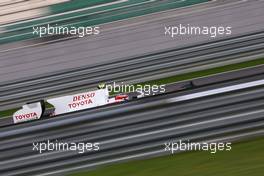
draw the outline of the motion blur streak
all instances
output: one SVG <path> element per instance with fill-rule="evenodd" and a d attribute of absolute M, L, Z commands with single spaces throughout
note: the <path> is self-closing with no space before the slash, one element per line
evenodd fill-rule
<path fill-rule="evenodd" d="M 239 133 L 242 136 L 259 135 L 263 134 L 259 129 L 264 127 L 264 114 L 263 110 L 264 100 L 264 96 L 263 79 L 258 76 L 236 81 L 209 86 L 183 92 L 148 98 L 113 106 L 79 112 L 55 118 L 7 127 L 0 128 L 0 172 L 8 176 L 21 174 L 32 175 L 47 175 L 58 174 L 84 167 L 92 167 L 107 163 L 144 156 L 154 156 L 167 154 L 163 151 L 163 143 L 169 140 L 188 140 L 193 141 L 216 140 L 222 140 L 227 139 L 236 140 L 241 138 L 231 134 Z M 100 151 L 88 153 L 80 154 L 73 152 L 57 151 L 40 154 L 35 153 L 32 149 L 32 142 L 39 142 L 47 139 L 51 140 L 60 139 L 69 142 L 73 141 L 78 142 L 87 142 L 96 141 L 101 142 Z M 171 102 L 170 99 L 196 93 L 217 90 L 228 87 L 232 89 L 232 94 L 225 91 L 217 91 L 218 96 L 210 95 L 181 102 Z M 67 166 L 67 169 L 57 169 Z"/>
<path fill-rule="evenodd" d="M 187 95 L 178 97 L 171 99 L 169 99 L 169 102 L 178 102 L 186 100 L 190 100 L 192 99 L 199 98 L 207 96 L 219 94 L 224 93 L 241 89 L 249 88 L 252 87 L 262 85 L 264 84 L 264 80 L 260 80 L 256 81 L 240 84 L 232 86 L 221 88 L 211 90 L 197 93 Z"/>

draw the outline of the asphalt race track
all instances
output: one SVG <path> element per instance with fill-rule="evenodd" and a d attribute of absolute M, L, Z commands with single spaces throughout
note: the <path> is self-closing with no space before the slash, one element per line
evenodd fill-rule
<path fill-rule="evenodd" d="M 36 79 L 32 79 L 27 81 L 19 81 L 1 86 L 0 91 L 0 110 L 19 107 L 28 102 L 37 101 L 44 98 L 46 99 L 52 96 L 66 95 L 75 92 L 83 92 L 89 89 L 94 89 L 99 83 L 112 81 L 119 82 L 123 82 L 131 84 L 154 80 L 196 71 L 208 69 L 225 65 L 249 61 L 263 56 L 264 46 L 263 44 L 264 36 L 263 32 L 240 36 L 227 40 L 223 40 L 206 43 L 180 49 L 176 49 L 140 56 L 136 58 L 132 58 L 121 62 L 113 62 L 92 67 L 88 67 L 65 73 L 55 74 Z"/>
<path fill-rule="evenodd" d="M 100 35 L 81 38 L 75 36 L 49 39 L 33 39 L 0 45 L 0 112 L 4 114 L 0 120 L 0 175 L 7 176 L 59 176 L 71 173 L 125 161 L 157 157 L 171 154 L 171 151 L 165 151 L 165 143 L 182 141 L 193 142 L 236 142 L 255 137 L 264 137 L 264 24 L 264 0 L 214 0 L 207 2 L 190 6 L 103 24 L 100 25 Z M 49 107 L 45 114 L 39 107 L 21 111 L 14 116 L 18 120 L 23 118 L 30 121 L 15 124 L 8 110 L 19 107 L 26 103 L 94 89 L 98 84 L 112 81 L 133 84 L 176 76 L 183 75 L 183 79 L 165 85 L 166 92 L 130 100 L 125 100 L 121 102 L 109 103 L 109 97 L 104 89 L 104 103 L 100 106 L 96 105 L 91 108 L 55 116 L 51 113 L 54 109 Z M 213 38 L 203 35 L 188 35 L 171 37 L 165 34 L 164 26 L 176 26 L 180 24 L 199 26 L 232 26 L 232 34 Z M 75 143 L 99 143 L 100 149 L 96 151 L 83 152 L 59 150 L 39 152 L 33 149 L 33 144 L 48 141 L 54 142 Z M 32 120 L 28 115 L 36 113 L 42 114 L 40 120 Z M 67 97 L 72 101 L 89 95 L 85 92 L 82 96 Z M 159 4 L 163 1 L 147 0 L 143 2 Z M 203 74 L 195 74 L 189 77 L 189 73 L 194 73 L 203 70 Z M 233 67 L 227 71 L 223 66 Z M 35 108 L 37 112 L 27 112 Z M 237 66 L 238 62 L 245 65 Z M 215 73 L 216 67 L 220 70 Z M 184 152 L 178 150 L 174 153 Z M 122 96 L 128 96 L 125 92 Z M 134 1 L 123 1 L 129 3 Z"/>
<path fill-rule="evenodd" d="M 129 159 L 162 155 L 170 153 L 164 151 L 164 142 L 178 139 L 196 141 L 231 141 L 246 137 L 258 135 L 264 135 L 263 124 L 264 126 L 264 113 L 263 109 L 264 101 L 263 96 L 264 86 L 263 75 L 226 82 L 182 92 L 178 92 L 160 96 L 147 98 L 126 103 L 92 110 L 88 110 L 66 115 L 60 117 L 5 127 L 0 129 L 0 172 L 6 176 L 17 175 L 46 175 L 59 174 L 83 168 L 92 168 L 100 165 Z M 88 152 L 81 154 L 71 151 L 59 151 L 47 152 L 40 154 L 32 150 L 32 143 L 48 140 L 52 140 L 59 139 L 65 142 L 100 142 L 100 150 L 96 152 Z"/>
<path fill-rule="evenodd" d="M 31 48 L 18 49 L 9 51 L 2 51 L 0 54 L 0 82 L 4 83 L 11 80 L 26 79 L 59 71 L 90 65 L 124 59 L 130 57 L 142 54 L 171 48 L 180 47 L 204 41 L 215 40 L 215 38 L 200 36 L 187 36 L 175 38 L 171 38 L 164 35 L 164 25 L 188 24 L 210 26 L 218 25 L 231 26 L 233 35 L 237 35 L 249 32 L 259 31 L 264 29 L 263 18 L 262 20 L 263 12 L 264 2 L 259 0 L 245 1 L 223 1 L 218 0 L 205 4 L 192 7 L 193 9 L 188 12 L 184 9 L 180 9 L 161 13 L 162 19 L 157 18 L 157 14 L 140 18 L 132 23 L 134 19 L 126 21 L 108 24 L 101 26 L 102 30 L 100 36 L 71 40 L 35 47 L 34 50 Z M 163 19 L 165 15 L 166 19 Z"/>

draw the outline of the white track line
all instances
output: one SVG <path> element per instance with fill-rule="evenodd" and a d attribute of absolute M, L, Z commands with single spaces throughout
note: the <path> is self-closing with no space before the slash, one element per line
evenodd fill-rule
<path fill-rule="evenodd" d="M 263 80 L 259 80 L 245 83 L 235 85 L 221 88 L 214 89 L 206 91 L 198 92 L 199 93 L 194 93 L 177 97 L 168 99 L 168 103 L 180 102 L 183 101 L 190 100 L 203 97 L 225 93 L 242 89 L 244 89 L 261 85 L 264 85 L 264 78 Z"/>

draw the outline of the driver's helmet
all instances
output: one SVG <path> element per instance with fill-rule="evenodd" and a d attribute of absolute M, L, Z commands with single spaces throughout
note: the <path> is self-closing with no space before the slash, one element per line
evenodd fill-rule
<path fill-rule="evenodd" d="M 102 83 L 98 84 L 97 88 L 100 89 L 105 89 L 106 88 L 106 84 L 105 83 Z"/>

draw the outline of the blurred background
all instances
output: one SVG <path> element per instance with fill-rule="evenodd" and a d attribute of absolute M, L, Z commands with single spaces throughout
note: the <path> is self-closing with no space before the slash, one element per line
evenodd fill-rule
<path fill-rule="evenodd" d="M 0 7 L 0 175 L 11 176 L 34 175 L 38 176 L 55 175 L 82 176 L 86 175 L 137 176 L 183 175 L 260 176 L 264 173 L 264 46 L 264 1 L 259 0 L 104 0 L 0 0 Z M 47 103 L 47 99 L 95 90 L 98 84 L 113 82 L 135 85 L 165 85 L 166 91 L 136 99 L 61 115 L 49 117 L 50 112 L 54 111 L 54 107 Z M 100 150 L 81 153 L 74 151 L 49 151 L 41 153 L 32 150 L 33 143 L 44 142 L 48 140 L 79 143 L 100 142 Z M 166 29 L 181 25 L 201 27 L 230 27 L 232 34 L 213 37 L 209 35 L 178 35 L 174 37 L 166 35 Z M 14 125 L 12 114 L 27 103 L 45 101 L 46 110 L 44 118 Z M 178 141 L 202 143 L 231 143 L 231 150 L 219 150 L 215 152 L 174 149 L 174 153 L 165 150 L 167 143 L 180 143 Z M 50 26 L 76 28 L 87 27 L 98 28 L 99 32 L 81 37 L 76 34 L 50 34 L 41 36 L 34 34 L 34 30 Z"/>

